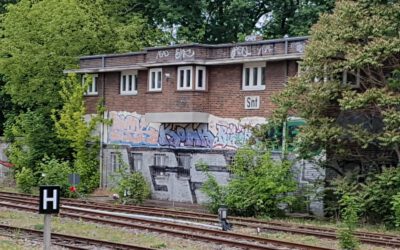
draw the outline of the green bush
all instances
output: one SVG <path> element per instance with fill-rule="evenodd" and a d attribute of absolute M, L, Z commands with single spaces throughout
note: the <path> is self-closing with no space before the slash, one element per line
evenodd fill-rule
<path fill-rule="evenodd" d="M 294 197 L 287 195 L 287 194 L 296 190 L 296 184 L 291 171 L 291 163 L 287 161 L 279 162 L 272 159 L 269 152 L 258 151 L 254 149 L 245 148 L 237 151 L 233 164 L 229 166 L 232 173 L 232 180 L 224 187 L 219 186 L 215 179 L 210 178 L 204 183 L 202 191 L 210 198 L 211 202 L 210 206 L 215 212 L 215 207 L 218 203 L 227 205 L 230 211 L 237 215 L 249 216 L 262 215 L 266 215 L 271 217 L 279 215 L 282 212 L 278 205 L 285 203 L 290 204 Z"/>
<path fill-rule="evenodd" d="M 32 170 L 33 169 L 23 167 L 20 172 L 16 173 L 16 181 L 17 187 L 21 192 L 30 194 L 31 192 L 32 194 L 32 188 L 36 186 L 37 185 L 37 181 Z"/>
<path fill-rule="evenodd" d="M 342 228 L 339 231 L 339 242 L 342 250 L 353 250 L 358 249 L 359 243 L 358 239 L 354 236 L 354 232 L 357 226 L 359 217 L 358 217 L 360 210 L 360 201 L 357 197 L 346 194 L 341 198 L 340 204 L 342 207 L 341 211 L 343 222 Z"/>
<path fill-rule="evenodd" d="M 142 174 L 139 172 L 126 173 L 121 171 L 121 177 L 118 184 L 116 190 L 123 204 L 139 204 L 143 202 L 150 197 L 151 191 L 149 185 L 146 181 Z"/>
<path fill-rule="evenodd" d="M 74 195 L 70 193 L 69 188 L 70 185 L 68 181 L 68 175 L 73 172 L 69 166 L 69 161 L 60 161 L 56 159 L 52 159 L 45 157 L 43 161 L 39 164 L 39 168 L 41 172 L 41 176 L 39 180 L 39 185 L 57 185 L 61 187 L 61 197 L 70 197 Z"/>
<path fill-rule="evenodd" d="M 209 200 L 207 204 L 207 207 L 209 211 L 213 213 L 217 213 L 221 205 L 225 203 L 227 189 L 225 186 L 219 185 L 216 179 L 213 175 L 208 172 L 207 167 L 208 166 L 203 163 L 199 163 L 198 166 L 201 169 L 206 172 L 207 179 L 203 184 L 201 188 L 201 191 L 208 195 Z"/>
<path fill-rule="evenodd" d="M 400 192 L 393 197 L 391 204 L 392 204 L 392 209 L 394 213 L 394 218 L 395 218 L 394 222 L 396 227 L 399 228 L 400 228 Z"/>
<path fill-rule="evenodd" d="M 400 168 L 388 168 L 383 170 L 383 172 L 378 174 L 372 174 L 366 179 L 365 183 L 359 183 L 356 179 L 349 176 L 335 181 L 336 189 L 337 201 L 340 200 L 343 195 L 348 194 L 361 198 L 359 200 L 361 209 L 360 214 L 364 222 L 375 223 L 384 223 L 387 227 L 391 227 L 395 226 L 395 210 L 393 206 L 394 199 L 399 192 L 400 194 Z"/>

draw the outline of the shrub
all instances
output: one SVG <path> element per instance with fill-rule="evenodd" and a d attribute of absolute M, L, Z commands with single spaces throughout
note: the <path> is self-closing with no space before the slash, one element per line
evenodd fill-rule
<path fill-rule="evenodd" d="M 226 194 L 227 190 L 225 186 L 219 185 L 216 179 L 213 175 L 208 172 L 207 167 L 208 166 L 203 163 L 199 163 L 201 164 L 198 164 L 199 168 L 206 172 L 207 179 L 203 184 L 201 188 L 201 191 L 208 195 L 209 200 L 207 204 L 207 207 L 209 211 L 213 213 L 217 213 L 219 208 L 223 204 L 225 204 Z"/>
<path fill-rule="evenodd" d="M 33 172 L 32 169 L 23 167 L 20 172 L 16 173 L 16 181 L 17 187 L 21 192 L 30 194 L 31 192 L 32 194 L 32 188 L 36 186 L 37 182 Z"/>
<path fill-rule="evenodd" d="M 149 198 L 151 193 L 149 185 L 146 181 L 144 177 L 140 172 L 136 172 L 128 173 L 124 172 L 126 173 L 122 173 L 121 178 L 116 189 L 122 203 L 127 204 L 138 204 L 142 203 Z"/>
<path fill-rule="evenodd" d="M 335 181 L 337 200 L 340 200 L 343 195 L 348 194 L 359 197 L 360 207 L 362 207 L 360 214 L 364 221 L 371 223 L 384 223 L 387 227 L 391 227 L 395 226 L 395 211 L 393 207 L 394 198 L 400 191 L 400 168 L 388 168 L 383 170 L 383 172 L 378 174 L 370 174 L 364 183 L 359 183 L 356 178 L 352 178 L 352 176 L 348 176 L 344 178 Z"/>
<path fill-rule="evenodd" d="M 348 250 L 353 250 L 358 249 L 359 243 L 358 239 L 354 236 L 354 232 L 357 226 L 358 220 L 358 216 L 361 209 L 359 204 L 362 203 L 356 197 L 351 195 L 345 194 L 340 201 L 340 203 L 343 207 L 341 211 L 343 221 L 343 225 L 339 232 L 339 241 L 341 249 Z"/>
<path fill-rule="evenodd" d="M 222 202 L 226 204 L 232 213 L 239 215 L 250 216 L 260 215 L 275 216 L 281 214 L 280 204 L 285 203 L 290 204 L 293 198 L 287 194 L 296 190 L 296 184 L 291 172 L 291 163 L 287 161 L 280 162 L 272 160 L 270 153 L 248 148 L 244 148 L 237 151 L 234 162 L 229 168 L 232 172 L 232 180 L 224 187 L 219 186 L 215 179 L 209 177 L 208 181 L 206 181 L 203 190 L 211 200 L 211 207 L 215 212 L 215 206 Z"/>
<path fill-rule="evenodd" d="M 61 188 L 61 197 L 71 197 L 72 195 L 69 190 L 70 185 L 68 181 L 68 175 L 73 172 L 69 165 L 69 161 L 60 161 L 56 159 L 51 159 L 46 156 L 40 164 L 39 163 L 39 168 L 41 172 L 41 176 L 39 180 L 39 185 L 59 185 Z"/>
<path fill-rule="evenodd" d="M 392 209 L 394 213 L 394 218 L 395 218 L 394 222 L 396 227 L 399 228 L 400 228 L 400 192 L 393 197 L 391 204 L 392 204 Z"/>

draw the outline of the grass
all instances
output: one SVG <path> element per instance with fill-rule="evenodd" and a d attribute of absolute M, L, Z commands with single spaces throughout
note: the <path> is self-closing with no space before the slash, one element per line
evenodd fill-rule
<path fill-rule="evenodd" d="M 302 235 L 289 233 L 280 232 L 272 231 L 259 233 L 259 236 L 267 238 L 293 242 L 298 243 L 324 247 L 335 249 L 340 249 L 339 244 L 337 240 L 333 240 L 320 238 L 313 236 Z M 302 225 L 318 226 L 328 228 L 339 229 L 341 223 L 336 223 L 331 221 L 311 220 L 300 219 L 296 218 L 276 219 L 273 220 L 262 218 L 259 219 L 261 220 L 278 222 Z M 359 230 L 373 232 L 397 234 L 398 236 L 399 232 L 398 231 L 388 230 L 381 226 L 369 226 L 363 226 L 357 229 Z M 381 250 L 394 249 L 389 247 L 381 247 L 372 245 L 362 244 L 360 246 L 360 250 Z M 257 235 L 256 231 L 251 229 L 244 229 L 240 231 L 248 234 Z"/>
<path fill-rule="evenodd" d="M 93 238 L 109 241 L 137 245 L 161 249 L 174 249 L 178 250 L 183 249 L 193 250 L 212 249 L 218 249 L 216 246 L 202 242 L 196 242 L 170 236 L 166 235 L 132 229 L 119 228 L 110 226 L 57 217 L 53 216 L 52 221 L 52 232 L 54 232 Z M 43 216 L 38 214 L 5 209 L 1 208 L 0 211 L 0 223 L 21 227 L 36 229 L 42 228 L 43 222 Z M 31 249 L 29 248 L 10 248 L 10 239 L 3 241 L 0 240 L 0 249 Z M 13 247 L 16 243 L 12 242 Z"/>

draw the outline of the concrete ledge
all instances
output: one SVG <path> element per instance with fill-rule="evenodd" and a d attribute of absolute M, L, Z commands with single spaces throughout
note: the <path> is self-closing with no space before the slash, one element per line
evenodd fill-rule
<path fill-rule="evenodd" d="M 145 115 L 145 119 L 147 122 L 168 123 L 208 123 L 209 115 L 208 113 L 198 112 L 165 112 L 161 113 L 146 113 Z"/>

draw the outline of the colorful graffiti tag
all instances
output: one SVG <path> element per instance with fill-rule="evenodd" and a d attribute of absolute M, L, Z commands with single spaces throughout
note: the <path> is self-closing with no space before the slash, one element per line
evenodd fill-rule
<path fill-rule="evenodd" d="M 160 146 L 181 147 L 191 147 L 212 148 L 214 139 L 214 135 L 208 130 L 207 124 L 160 124 L 159 137 L 158 141 Z"/>
<path fill-rule="evenodd" d="M 121 144 L 133 146 L 158 146 L 157 140 L 158 136 L 158 130 L 156 126 L 152 126 L 144 120 L 144 116 L 136 113 L 122 112 L 110 112 L 110 118 L 114 121 L 109 129 L 109 143 L 117 144 Z"/>
<path fill-rule="evenodd" d="M 260 124 L 265 123 L 265 118 L 257 117 L 247 118 L 240 120 L 210 116 L 209 123 L 193 123 L 183 124 L 167 123 L 163 124 L 155 123 L 149 123 L 145 121 L 144 116 L 136 113 L 122 112 L 110 112 L 110 117 L 114 123 L 109 127 L 108 138 L 108 143 L 135 146 L 174 147 L 173 148 L 185 147 L 196 148 L 223 149 L 236 149 L 244 144 L 251 136 L 251 128 Z"/>

